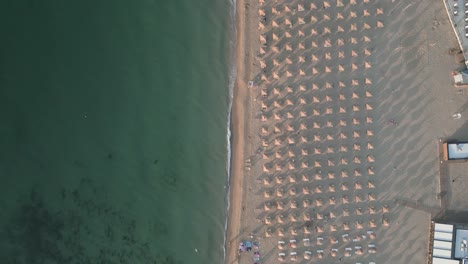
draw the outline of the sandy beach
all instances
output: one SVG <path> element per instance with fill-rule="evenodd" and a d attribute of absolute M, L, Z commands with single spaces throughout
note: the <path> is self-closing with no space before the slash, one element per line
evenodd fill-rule
<path fill-rule="evenodd" d="M 437 144 L 439 138 L 449 137 L 462 127 L 467 118 L 452 120 L 451 114 L 465 109 L 466 92 L 452 87 L 449 73 L 461 66 L 447 52 L 449 48 L 456 47 L 456 41 L 441 1 L 375 1 L 361 0 L 339 1 L 239 1 L 237 5 L 237 59 L 238 67 L 233 109 L 233 155 L 226 263 L 252 263 L 251 252 L 237 253 L 239 241 L 250 240 L 259 242 L 262 263 L 298 262 L 331 263 L 337 262 L 354 263 L 421 263 L 426 262 L 430 220 L 441 208 L 438 155 Z M 248 88 L 247 81 L 253 81 L 253 87 Z"/>

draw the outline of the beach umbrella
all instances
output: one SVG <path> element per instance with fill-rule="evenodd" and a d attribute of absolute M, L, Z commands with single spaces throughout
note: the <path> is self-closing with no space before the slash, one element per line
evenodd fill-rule
<path fill-rule="evenodd" d="M 311 234 L 311 228 L 308 226 L 303 226 L 303 230 L 304 234 Z"/>
<path fill-rule="evenodd" d="M 290 170 L 294 170 L 295 169 L 295 165 L 291 162 L 289 162 L 288 165 L 288 169 Z"/>
<path fill-rule="evenodd" d="M 374 134 L 372 130 L 368 129 L 366 130 L 366 134 L 368 137 L 373 136 L 374 136 Z"/>
<path fill-rule="evenodd" d="M 368 142 L 367 145 L 367 149 L 369 150 L 374 149 L 374 148 L 372 144 L 373 143 Z"/>
<path fill-rule="evenodd" d="M 262 33 L 259 37 L 259 41 L 260 39 L 261 44 L 266 44 L 266 42 L 267 42 L 265 37 Z"/>
<path fill-rule="evenodd" d="M 271 237 L 272 235 L 272 229 L 271 228 L 267 228 L 265 231 L 265 236 L 267 237 Z"/>
<path fill-rule="evenodd" d="M 264 193 L 264 197 L 266 198 L 270 198 L 272 196 L 272 192 L 268 190 L 265 190 Z"/>
<path fill-rule="evenodd" d="M 317 258 L 320 259 L 324 258 L 323 257 L 323 252 L 318 252 L 317 254 Z"/>
<path fill-rule="evenodd" d="M 330 141 L 334 140 L 333 135 L 329 134 L 326 135 L 326 140 L 329 141 Z"/>
<path fill-rule="evenodd" d="M 317 180 L 322 180 L 322 175 L 320 173 L 316 173 L 314 177 L 316 181 Z"/>
<path fill-rule="evenodd" d="M 306 124 L 302 123 L 301 123 L 299 127 L 299 130 L 307 130 L 307 128 Z"/>
<path fill-rule="evenodd" d="M 368 194 L 368 199 L 371 201 L 375 201 L 376 199 L 375 194 L 371 193 Z"/>
<path fill-rule="evenodd" d="M 328 179 L 334 179 L 335 177 L 335 173 L 333 172 L 328 172 L 327 175 Z"/>
<path fill-rule="evenodd" d="M 279 40 L 279 38 L 274 32 L 272 35 L 272 39 L 275 41 Z"/>
<path fill-rule="evenodd" d="M 285 32 L 284 35 L 285 38 L 291 38 L 292 37 L 290 33 L 289 32 Z M 288 47 L 285 48 L 287 49 L 285 50 L 292 50 L 290 47 L 289 45 L 286 45 L 289 46 L 289 48 L 289 49 L 288 48 Z"/>
<path fill-rule="evenodd" d="M 287 12 L 291 12 L 290 8 L 289 7 L 285 5 L 284 7 L 284 11 Z"/>
<path fill-rule="evenodd" d="M 339 72 L 344 72 L 345 70 L 345 68 L 340 64 L 339 63 L 338 68 Z"/>
<path fill-rule="evenodd" d="M 362 215 L 363 213 L 363 212 L 362 208 L 358 207 L 357 209 L 356 207 L 356 215 Z"/>
<path fill-rule="evenodd" d="M 282 158 L 281 152 L 277 151 L 276 153 L 275 151 L 275 158 L 279 159 Z"/>
<path fill-rule="evenodd" d="M 308 251 L 305 251 L 304 254 L 303 258 L 307 260 L 311 259 L 312 252 Z"/>
<path fill-rule="evenodd" d="M 279 13 L 276 8 L 277 7 L 273 7 L 272 6 L 271 11 L 273 14 L 278 14 Z"/>
<path fill-rule="evenodd" d="M 356 64 L 352 63 L 351 65 L 353 66 L 351 68 L 353 71 L 358 69 L 358 66 Z"/>
<path fill-rule="evenodd" d="M 319 73 L 317 69 L 314 67 L 312 67 L 312 74 L 316 75 L 317 74 Z"/>
<path fill-rule="evenodd" d="M 336 166 L 335 165 L 332 159 L 328 159 L 327 161 L 327 165 L 330 167 Z"/>
<path fill-rule="evenodd" d="M 297 194 L 297 192 L 296 188 L 293 187 L 289 189 L 289 194 L 293 196 Z"/>
<path fill-rule="evenodd" d="M 329 199 L 329 204 L 334 205 L 336 204 L 336 198 L 333 196 L 332 195 Z M 332 216 L 335 216 L 334 213 L 331 212 L 330 214 L 330 218 L 332 218 Z"/>
<path fill-rule="evenodd" d="M 266 216 L 268 217 L 265 217 L 264 221 L 266 225 L 271 225 L 272 224 L 272 220 L 270 216 Z"/>
<path fill-rule="evenodd" d="M 368 231 L 368 232 L 369 237 L 369 238 L 373 240 L 374 239 L 376 238 L 376 234 L 374 233 L 372 231 Z M 373 233 L 369 233 L 370 232 L 371 232 Z"/>
<path fill-rule="evenodd" d="M 369 37 L 365 36 L 363 37 L 363 41 L 367 43 L 371 42 L 371 39 Z"/>
<path fill-rule="evenodd" d="M 323 20 L 331 20 L 330 16 L 326 14 L 323 15 Z"/>
<path fill-rule="evenodd" d="M 271 25 L 272 23 L 272 27 L 275 27 L 273 28 L 279 27 L 278 23 L 274 20 L 273 19 Z"/>
<path fill-rule="evenodd" d="M 325 113 L 326 114 L 333 114 L 333 109 L 331 107 L 327 107 Z"/>
<path fill-rule="evenodd" d="M 278 257 L 278 261 L 283 262 L 284 262 L 286 257 L 285 258 L 285 253 L 279 253 Z"/>
<path fill-rule="evenodd" d="M 285 228 L 278 228 L 277 232 L 278 236 L 283 237 L 284 237 L 285 230 L 283 229 Z"/>
<path fill-rule="evenodd" d="M 314 190 L 315 193 L 322 193 L 322 191 L 323 187 L 321 185 L 317 185 Z"/>
<path fill-rule="evenodd" d="M 326 153 L 330 154 L 334 153 L 334 148 L 332 147 L 327 147 L 327 149 Z M 327 134 L 327 139 L 329 140 L 333 140 L 333 137 L 330 138 Z"/>
<path fill-rule="evenodd" d="M 331 33 L 331 31 L 328 27 L 324 27 L 323 32 L 323 34 Z"/>
<path fill-rule="evenodd" d="M 275 53 L 279 53 L 279 50 L 276 46 L 272 46 L 272 51 Z"/>
<path fill-rule="evenodd" d="M 258 27 L 259 30 L 264 30 L 265 26 L 263 23 L 259 22 Z"/>
<path fill-rule="evenodd" d="M 302 104 L 306 104 L 306 102 L 304 98 L 299 98 L 299 103 Z"/>
<path fill-rule="evenodd" d="M 362 199 L 361 195 L 357 194 L 355 197 L 355 199 L 354 199 L 356 203 L 362 202 L 363 199 Z"/>
<path fill-rule="evenodd" d="M 369 220 L 369 227 L 371 228 L 375 228 L 376 227 L 375 220 L 371 220 L 373 219 Z"/>
<path fill-rule="evenodd" d="M 353 160 L 354 163 L 356 164 L 360 164 L 361 162 L 360 158 L 355 156 Z"/>
<path fill-rule="evenodd" d="M 273 106 L 276 108 L 282 108 L 282 106 L 276 99 L 273 103 Z M 278 94 L 279 96 L 279 90 L 276 88 L 274 88 L 274 94 Z"/>
<path fill-rule="evenodd" d="M 341 173 L 341 178 L 348 178 L 348 172 L 344 170 L 342 170 Z"/>
<path fill-rule="evenodd" d="M 267 211 L 271 210 L 272 206 L 271 203 L 267 202 L 264 204 L 264 210 Z"/>
<path fill-rule="evenodd" d="M 286 64 L 291 65 L 293 62 L 288 58 L 286 58 L 285 61 Z M 288 45 L 285 46 L 287 47 L 286 50 L 289 46 L 290 49 L 290 46 Z"/>
<path fill-rule="evenodd" d="M 306 91 L 306 89 L 303 85 L 299 85 L 299 91 Z"/>
<path fill-rule="evenodd" d="M 360 144 L 356 143 L 353 145 L 353 147 L 355 151 L 359 151 L 361 149 Z"/>
<path fill-rule="evenodd" d="M 304 199 L 306 200 L 303 200 L 303 206 L 304 208 L 308 208 L 310 205 L 310 201 L 308 199 Z M 303 187 L 303 194 L 308 194 L 310 193 L 308 188 L 307 187 Z M 304 191 L 305 189 L 305 193 Z"/>
<path fill-rule="evenodd" d="M 282 250 L 283 249 L 285 248 L 285 242 L 281 240 L 279 241 L 278 242 L 278 249 Z"/>
<path fill-rule="evenodd" d="M 347 165 L 348 164 L 348 160 L 345 158 L 341 158 L 340 162 L 342 166 L 343 165 Z"/>
<path fill-rule="evenodd" d="M 295 131 L 294 127 L 292 127 L 289 123 L 286 128 L 286 130 L 290 132 L 294 132 Z"/>
<path fill-rule="evenodd" d="M 328 191 L 333 193 L 334 192 L 336 191 L 336 186 L 333 184 L 329 184 L 328 189 Z"/>
<path fill-rule="evenodd" d="M 319 199 L 316 199 L 316 205 L 318 206 L 322 206 L 323 204 L 323 202 L 321 198 L 317 198 Z"/>
<path fill-rule="evenodd" d="M 298 220 L 298 215 L 294 213 L 293 213 L 289 216 L 289 220 L 292 222 L 297 222 Z M 295 209 L 296 207 L 297 209 L 297 202 L 294 201 L 295 207 L 296 205 Z"/>
<path fill-rule="evenodd" d="M 263 172 L 268 173 L 270 172 L 268 168 L 264 165 L 263 166 Z"/>
<path fill-rule="evenodd" d="M 348 222 L 344 222 L 343 225 L 343 230 L 347 231 L 348 230 L 350 229 L 349 224 Z"/>
<path fill-rule="evenodd" d="M 313 3 L 311 3 L 310 6 L 310 10 L 312 10 L 317 9 L 316 5 Z"/>
<path fill-rule="evenodd" d="M 319 233 L 323 233 L 324 232 L 323 227 L 319 226 L 316 226 L 316 232 Z"/>
<path fill-rule="evenodd" d="M 321 128 L 320 124 L 317 122 L 313 122 L 313 128 L 315 129 L 317 129 Z"/>
<path fill-rule="evenodd" d="M 267 116 L 263 115 L 261 115 L 261 118 L 260 118 L 262 122 L 264 122 L 268 121 L 268 120 Z"/>
<path fill-rule="evenodd" d="M 383 15 L 383 8 L 377 8 L 376 13 L 376 15 Z"/>
<path fill-rule="evenodd" d="M 287 112 L 286 114 L 286 118 L 289 119 L 293 119 L 294 117 L 291 112 Z"/>
<path fill-rule="evenodd" d="M 368 188 L 370 189 L 374 189 L 375 187 L 375 186 L 372 181 L 368 181 Z"/>
<path fill-rule="evenodd" d="M 310 221 L 311 219 L 310 214 L 305 212 L 304 214 L 303 212 L 303 220 L 306 221 Z"/>
<path fill-rule="evenodd" d="M 290 234 L 294 236 L 298 235 L 298 228 L 294 227 L 290 229 Z M 295 222 L 294 220 L 293 222 Z"/>
<path fill-rule="evenodd" d="M 271 185 L 272 184 L 272 180 L 269 178 L 267 177 L 263 179 L 264 186 L 265 185 Z"/>
<path fill-rule="evenodd" d="M 300 30 L 299 29 L 297 35 L 299 35 L 299 36 L 305 36 L 305 34 L 303 33 L 303 31 Z M 299 18 L 300 19 L 300 18 Z M 299 21 L 300 21 L 300 20 Z"/>
<path fill-rule="evenodd" d="M 366 104 L 366 110 L 373 110 L 372 106 L 370 104 Z"/>
<path fill-rule="evenodd" d="M 349 190 L 349 189 L 346 183 L 342 183 L 344 184 L 341 184 L 340 188 L 342 191 L 346 191 Z"/>
<path fill-rule="evenodd" d="M 343 107 L 339 107 L 339 113 L 346 113 L 346 109 Z"/>
<path fill-rule="evenodd" d="M 366 117 L 366 123 L 369 123 L 367 124 L 373 123 L 373 121 L 372 117 Z"/>
<path fill-rule="evenodd" d="M 275 139 L 274 141 L 274 145 L 276 146 L 280 146 L 281 145 L 281 141 L 279 139 Z M 280 118 L 279 117 L 275 115 L 275 119 L 278 120 L 282 119 Z"/>
<path fill-rule="evenodd" d="M 357 177 L 362 176 L 360 169 L 355 169 L 354 171 L 354 175 Z"/>
<path fill-rule="evenodd" d="M 375 160 L 373 156 L 372 155 L 368 155 L 367 157 L 367 161 L 370 163 L 375 162 Z"/>
<path fill-rule="evenodd" d="M 326 39 L 324 42 L 324 47 L 331 47 L 332 45 L 330 39 Z"/>
<path fill-rule="evenodd" d="M 308 182 L 309 181 L 309 177 L 308 176 L 304 174 L 303 176 L 302 174 L 302 181 L 304 182 Z"/>
<path fill-rule="evenodd" d="M 273 78 L 277 80 L 280 78 L 278 74 L 275 72 L 273 72 Z"/>
<path fill-rule="evenodd" d="M 282 223 L 284 223 L 286 218 L 284 214 L 279 214 L 277 217 L 277 219 L 278 223 L 284 224 Z"/>
<path fill-rule="evenodd" d="M 345 134 L 341 132 L 340 134 L 339 134 L 341 139 L 346 139 L 347 138 L 346 134 Z M 342 152 L 345 152 L 347 151 L 347 148 L 344 149 L 346 150 Z M 345 146 L 340 146 L 343 147 Z"/>
<path fill-rule="evenodd" d="M 307 138 L 303 136 L 301 136 L 301 142 L 303 143 L 307 143 Z"/>
<path fill-rule="evenodd" d="M 362 188 L 362 184 L 359 182 L 355 182 L 354 186 L 355 190 L 361 190 Z"/>
<path fill-rule="evenodd" d="M 322 237 L 317 237 L 317 245 L 323 245 L 323 242 L 324 238 Z M 317 231 L 317 228 L 316 229 Z"/>
<path fill-rule="evenodd" d="M 290 252 L 290 260 L 293 261 L 297 261 L 297 252 Z"/>
<path fill-rule="evenodd" d="M 277 60 L 275 59 L 273 59 L 273 65 L 275 66 L 279 66 L 279 64 Z"/>
<path fill-rule="evenodd" d="M 284 192 L 282 188 L 278 188 L 276 191 L 276 196 L 278 197 L 282 197 L 284 194 Z"/>
<path fill-rule="evenodd" d="M 259 51 L 260 54 L 265 54 L 266 53 L 264 49 L 261 47 Z"/>
<path fill-rule="evenodd" d="M 317 168 L 322 167 L 320 161 L 314 161 L 314 167 Z"/>
<path fill-rule="evenodd" d="M 342 203 L 344 204 L 348 204 L 349 202 L 349 197 L 346 195 L 345 194 L 342 198 Z"/>
<path fill-rule="evenodd" d="M 288 175 L 288 179 L 290 183 L 295 183 L 296 181 L 296 177 L 293 175 Z"/>
<path fill-rule="evenodd" d="M 277 204 L 277 209 L 282 210 L 284 209 L 284 203 L 280 201 L 278 201 Z"/>
<path fill-rule="evenodd" d="M 299 69 L 299 75 L 301 76 L 305 76 L 305 72 L 303 70 Z"/>
<path fill-rule="evenodd" d="M 301 164 L 301 168 L 304 168 L 302 169 L 307 168 L 308 168 L 308 166 L 307 162 L 302 162 Z"/>
<path fill-rule="evenodd" d="M 343 216 L 349 216 L 350 214 L 350 212 L 348 208 L 344 208 L 343 211 Z M 349 224 L 348 225 L 349 227 Z"/>
<path fill-rule="evenodd" d="M 377 21 L 376 26 L 378 28 L 383 28 L 384 26 L 383 22 L 381 21 Z"/>
<path fill-rule="evenodd" d="M 304 5 L 298 4 L 297 10 L 300 11 L 304 11 L 305 10 L 303 6 Z"/>
<path fill-rule="evenodd" d="M 356 228 L 358 229 L 362 229 L 363 227 L 361 222 L 360 221 L 356 221 Z"/>

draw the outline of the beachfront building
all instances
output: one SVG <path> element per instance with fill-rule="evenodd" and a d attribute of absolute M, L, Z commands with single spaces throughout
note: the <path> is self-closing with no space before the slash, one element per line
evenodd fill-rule
<path fill-rule="evenodd" d="M 463 162 L 468 161 L 468 142 L 445 142 L 447 143 L 443 143 L 442 147 L 443 155 L 443 159 L 444 161 L 453 162 Z"/>
<path fill-rule="evenodd" d="M 466 1 L 462 0 L 443 0 L 445 7 L 453 29 L 457 38 L 460 48 L 464 54 L 465 64 L 467 64 L 468 58 L 468 5 Z"/>
<path fill-rule="evenodd" d="M 431 226 L 428 264 L 468 264 L 468 225 L 464 224 L 447 224 L 431 222 Z"/>

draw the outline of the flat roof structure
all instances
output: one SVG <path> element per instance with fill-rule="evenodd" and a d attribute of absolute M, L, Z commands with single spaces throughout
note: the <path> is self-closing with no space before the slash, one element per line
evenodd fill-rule
<path fill-rule="evenodd" d="M 456 142 L 452 143 L 445 143 L 443 144 L 444 158 L 446 160 L 468 160 L 468 143 L 466 142 Z"/>
<path fill-rule="evenodd" d="M 457 258 L 467 258 L 468 256 L 468 249 L 467 245 L 468 237 L 468 230 L 464 229 L 457 229 L 456 232 L 455 248 L 455 252 L 454 257 Z"/>
<path fill-rule="evenodd" d="M 432 259 L 432 263 L 435 264 L 460 264 L 460 260 L 447 259 L 434 257 Z"/>
<path fill-rule="evenodd" d="M 468 28 L 465 28 L 465 26 L 468 26 L 468 14 L 464 14 L 468 10 L 468 6 L 465 8 L 465 0 L 443 0 L 447 13 L 452 25 L 452 27 L 456 35 L 460 48 L 463 52 L 465 63 L 466 64 L 468 60 Z"/>

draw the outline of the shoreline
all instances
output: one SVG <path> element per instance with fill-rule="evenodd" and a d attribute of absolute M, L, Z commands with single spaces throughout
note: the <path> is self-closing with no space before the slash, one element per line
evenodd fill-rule
<path fill-rule="evenodd" d="M 225 263 L 229 264 L 238 263 L 237 258 L 237 245 L 236 240 L 240 232 L 244 186 L 244 170 L 243 163 L 245 151 L 246 112 L 246 106 L 248 95 L 246 90 L 247 84 L 246 79 L 248 74 L 249 62 L 249 53 L 246 54 L 248 39 L 247 41 L 246 23 L 247 15 L 245 11 L 246 0 L 237 0 L 235 17 L 236 31 L 235 59 L 237 72 L 234 86 L 231 119 L 232 146 L 231 175 L 230 180 L 229 207 L 225 245 L 226 253 Z"/>

